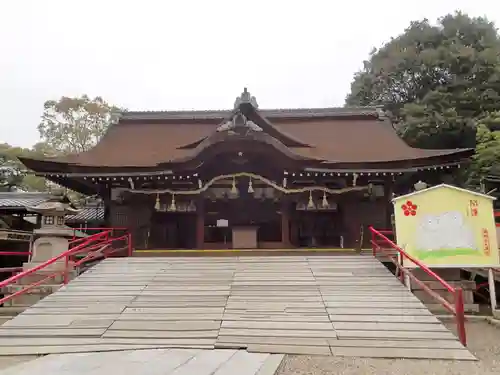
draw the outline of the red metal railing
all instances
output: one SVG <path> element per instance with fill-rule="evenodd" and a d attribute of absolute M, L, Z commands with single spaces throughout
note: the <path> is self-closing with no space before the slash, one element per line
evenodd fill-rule
<path fill-rule="evenodd" d="M 122 227 L 86 227 L 82 228 L 73 228 L 73 235 L 72 242 L 77 242 L 86 237 L 81 237 L 79 238 L 76 234 L 77 232 L 81 232 L 89 235 L 97 233 L 104 231 L 110 231 L 112 236 L 113 235 L 117 235 L 117 233 L 127 234 L 129 232 L 128 228 Z"/>
<path fill-rule="evenodd" d="M 454 288 L 424 264 L 410 255 L 388 238 L 385 234 L 392 234 L 392 231 L 378 231 L 372 227 L 368 227 L 372 235 L 371 243 L 374 257 L 378 251 L 385 253 L 396 266 L 398 271 L 403 282 L 406 275 L 412 281 L 419 286 L 432 297 L 442 304 L 444 308 L 454 315 L 456 320 L 458 337 L 461 342 L 465 347 L 467 343 L 466 339 L 465 318 L 463 292 L 462 288 Z M 411 271 L 403 266 L 404 260 L 405 259 L 413 263 L 428 275 L 437 281 L 448 291 L 454 295 L 454 304 L 451 303 L 429 287 L 422 281 L 415 277 Z M 401 262 L 396 258 L 388 254 L 388 249 L 382 247 L 381 244 L 387 244 L 391 250 L 395 250 L 400 256 Z"/>
<path fill-rule="evenodd" d="M 69 275 L 72 270 L 90 261 L 109 257 L 114 254 L 126 252 L 127 257 L 132 255 L 132 240 L 130 232 L 118 237 L 112 237 L 112 228 L 95 234 L 79 239 L 77 244 L 59 255 L 32 268 L 16 274 L 0 283 L 0 290 L 5 290 L 8 286 L 18 285 L 22 279 L 39 271 L 45 270 L 51 265 L 59 261 L 64 260 L 64 267 L 51 273 L 43 279 L 27 285 L 22 285 L 23 288 L 15 292 L 0 299 L 0 305 L 12 299 L 20 296 L 58 276 L 63 276 L 63 284 L 69 283 Z M 79 256 L 83 257 L 78 260 L 75 259 Z M 117 243 L 119 247 L 114 247 Z"/>

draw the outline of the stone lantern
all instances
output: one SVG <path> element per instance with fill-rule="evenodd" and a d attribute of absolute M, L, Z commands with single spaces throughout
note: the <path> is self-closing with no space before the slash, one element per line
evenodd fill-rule
<path fill-rule="evenodd" d="M 30 211 L 41 215 L 41 227 L 34 230 L 34 234 L 37 239 L 33 242 L 32 253 L 31 263 L 40 263 L 48 260 L 68 250 L 69 246 L 69 242 L 73 236 L 73 229 L 65 225 L 65 216 L 69 214 L 74 214 L 80 211 L 72 207 L 69 200 L 52 199 L 44 202 L 36 206 L 26 208 Z"/>
<path fill-rule="evenodd" d="M 41 228 L 33 230 L 36 238 L 32 245 L 32 253 L 31 260 L 23 264 L 23 271 L 33 268 L 61 254 L 69 249 L 69 243 L 73 237 L 73 229 L 65 225 L 65 215 L 78 213 L 80 211 L 74 208 L 67 199 L 62 200 L 55 198 L 33 207 L 27 207 L 28 211 L 38 213 L 41 217 Z M 7 302 L 5 306 L 28 305 L 32 305 L 48 295 L 59 289 L 65 278 L 65 272 L 61 272 L 46 283 L 31 289 L 26 293 Z M 17 284 L 8 286 L 3 292 L 11 294 L 20 291 L 27 285 L 37 282 L 58 271 L 65 271 L 66 265 L 65 257 L 48 266 L 20 279 Z M 73 270 L 72 263 L 68 263 L 69 269 L 66 275 L 68 281 L 76 277 L 76 270 Z"/>

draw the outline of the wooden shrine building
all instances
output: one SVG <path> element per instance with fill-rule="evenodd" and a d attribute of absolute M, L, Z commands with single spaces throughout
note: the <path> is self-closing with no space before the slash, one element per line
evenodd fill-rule
<path fill-rule="evenodd" d="M 390 121 L 376 108 L 261 109 L 246 89 L 237 99 L 232 110 L 208 111 L 125 112 L 94 148 L 84 153 L 42 160 L 22 158 L 23 163 L 38 174 L 66 187 L 85 194 L 101 196 L 105 203 L 105 223 L 113 227 L 127 227 L 132 231 L 136 248 L 240 248 L 359 247 L 362 228 L 370 224 L 383 229 L 390 226 L 392 193 L 408 193 L 416 181 L 442 182 L 451 169 L 456 168 L 470 157 L 472 150 L 427 150 L 411 148 L 398 137 Z"/>

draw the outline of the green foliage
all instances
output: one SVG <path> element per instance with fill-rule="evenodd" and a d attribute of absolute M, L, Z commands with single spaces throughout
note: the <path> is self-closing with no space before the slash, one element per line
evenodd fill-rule
<path fill-rule="evenodd" d="M 470 170 L 469 183 L 476 185 L 480 184 L 484 178 L 490 175 L 500 176 L 500 131 L 491 131 L 486 124 L 490 121 L 496 121 L 491 118 L 496 115 L 491 115 L 484 119 L 481 120 L 477 128 L 477 144 Z"/>
<path fill-rule="evenodd" d="M 93 147 L 105 133 L 108 127 L 118 116 L 120 109 L 109 104 L 100 97 L 96 97 L 92 99 L 85 95 L 76 98 L 62 97 L 58 101 L 50 100 L 45 103 L 41 121 L 38 128 L 42 141 L 53 150 L 62 154 L 77 153 L 86 151 Z"/>
<path fill-rule="evenodd" d="M 28 149 L 17 147 L 13 147 L 5 143 L 0 145 L 0 191 L 13 191 L 17 189 L 28 191 L 42 191 L 46 190 L 46 182 L 44 178 L 34 176 L 27 173 L 22 165 L 17 158 L 21 156 L 32 157 L 41 157 L 45 155 L 40 150 L 41 144 L 39 144 L 38 148 Z M 42 146 L 46 149 L 47 149 L 47 146 Z"/>
<path fill-rule="evenodd" d="M 346 105 L 379 105 L 389 112 L 404 140 L 412 146 L 424 148 L 451 148 L 474 147 L 476 142 L 476 125 L 479 119 L 488 117 L 491 112 L 500 111 L 500 39 L 494 25 L 485 18 L 472 18 L 460 12 L 441 18 L 436 26 L 426 20 L 412 22 L 405 32 L 371 53 L 369 60 L 364 62 L 364 68 L 356 74 L 346 101 Z M 497 122 L 485 125 L 500 126 L 499 116 L 492 120 Z"/>

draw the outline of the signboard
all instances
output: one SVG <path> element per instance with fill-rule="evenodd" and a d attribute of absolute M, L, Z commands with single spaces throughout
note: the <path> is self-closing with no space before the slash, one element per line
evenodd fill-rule
<path fill-rule="evenodd" d="M 216 223 L 216 226 L 219 227 L 228 227 L 229 225 L 229 223 L 227 219 L 218 219 Z"/>
<path fill-rule="evenodd" d="M 411 255 L 430 267 L 482 267 L 499 266 L 500 262 L 495 223 L 493 213 L 493 197 L 448 185 L 443 184 L 393 199 L 394 213 L 397 241 L 398 245 Z M 415 266 L 411 262 L 405 261 L 404 266 Z"/>

